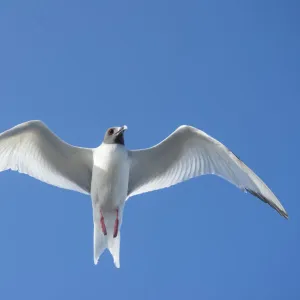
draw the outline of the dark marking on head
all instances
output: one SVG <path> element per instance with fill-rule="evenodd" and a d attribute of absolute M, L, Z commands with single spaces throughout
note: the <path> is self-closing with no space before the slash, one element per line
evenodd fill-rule
<path fill-rule="evenodd" d="M 103 142 L 107 144 L 117 144 L 124 145 L 124 132 L 127 128 L 126 124 L 125 126 L 119 127 L 112 127 L 107 130 L 105 134 Z"/>

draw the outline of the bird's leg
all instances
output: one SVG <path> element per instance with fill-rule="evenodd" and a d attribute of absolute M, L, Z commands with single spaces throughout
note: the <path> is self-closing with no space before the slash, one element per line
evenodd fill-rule
<path fill-rule="evenodd" d="M 103 215 L 101 209 L 100 212 L 100 216 L 101 214 L 100 222 L 103 234 L 106 235 L 107 235 L 106 225 L 105 224 Z"/>
<path fill-rule="evenodd" d="M 119 220 L 119 209 L 116 209 L 116 217 L 114 227 L 114 231 L 113 238 L 116 238 L 118 234 Z"/>

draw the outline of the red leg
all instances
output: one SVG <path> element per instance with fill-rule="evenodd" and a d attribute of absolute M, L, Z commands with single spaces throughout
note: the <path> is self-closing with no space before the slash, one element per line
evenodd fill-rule
<path fill-rule="evenodd" d="M 107 235 L 107 232 L 105 224 L 103 215 L 101 209 L 100 212 L 100 216 L 101 214 L 100 222 L 103 234 L 106 235 Z"/>
<path fill-rule="evenodd" d="M 118 233 L 119 221 L 118 215 L 119 217 L 119 211 L 120 210 L 116 209 L 116 218 L 114 226 L 114 231 L 113 238 L 117 237 Z"/>

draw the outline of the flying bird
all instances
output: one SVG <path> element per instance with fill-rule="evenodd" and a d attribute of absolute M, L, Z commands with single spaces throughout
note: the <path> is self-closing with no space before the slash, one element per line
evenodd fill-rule
<path fill-rule="evenodd" d="M 93 211 L 94 235 L 94 263 L 97 264 L 99 257 L 107 247 L 112 255 L 116 267 L 120 267 L 119 257 L 120 245 L 120 228 L 122 221 L 124 206 L 128 198 L 135 195 L 169 187 L 197 176 L 208 174 L 215 174 L 229 181 L 243 191 L 250 193 L 268 204 L 284 217 L 288 217 L 287 213 L 278 199 L 262 180 L 223 144 L 197 128 L 185 125 L 179 127 L 170 135 L 160 143 L 150 148 L 138 150 L 126 150 L 124 139 L 124 132 L 127 126 L 109 128 L 105 133 L 103 141 L 98 148 L 84 148 L 71 145 L 65 142 L 53 133 L 43 122 L 34 120 L 20 124 L 0 134 L 0 171 L 11 169 L 27 174 L 43 182 L 62 188 L 77 191 L 91 196 Z"/>

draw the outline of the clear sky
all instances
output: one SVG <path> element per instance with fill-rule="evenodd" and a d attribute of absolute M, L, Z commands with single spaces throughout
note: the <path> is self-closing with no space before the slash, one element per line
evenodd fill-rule
<path fill-rule="evenodd" d="M 116 269 L 108 252 L 102 256 L 97 267 L 93 263 L 93 227 L 91 203 L 88 196 L 52 187 L 26 176 L 11 172 L 0 173 L 0 233 L 1 237 L 0 262 L 0 299 L 132 299 L 263 299 L 300 299 L 300 257 L 299 146 L 300 50 L 299 1 L 231 1 L 168 1 L 164 0 L 90 1 L 64 0 L 24 1 L 2 0 L 0 4 L 0 95 L 1 107 L 0 132 L 29 119 L 41 119 L 57 134 L 69 143 L 87 147 L 96 147 L 101 143 L 104 132 L 110 126 L 126 124 L 129 128 L 126 134 L 126 146 L 131 149 L 151 146 L 164 138 L 181 124 L 194 125 L 223 142 L 257 173 L 270 187 L 282 202 L 291 217 L 288 222 L 267 205 L 218 178 L 210 176 L 195 179 L 168 189 L 134 197 L 126 204 L 121 232 L 121 269 Z"/>

